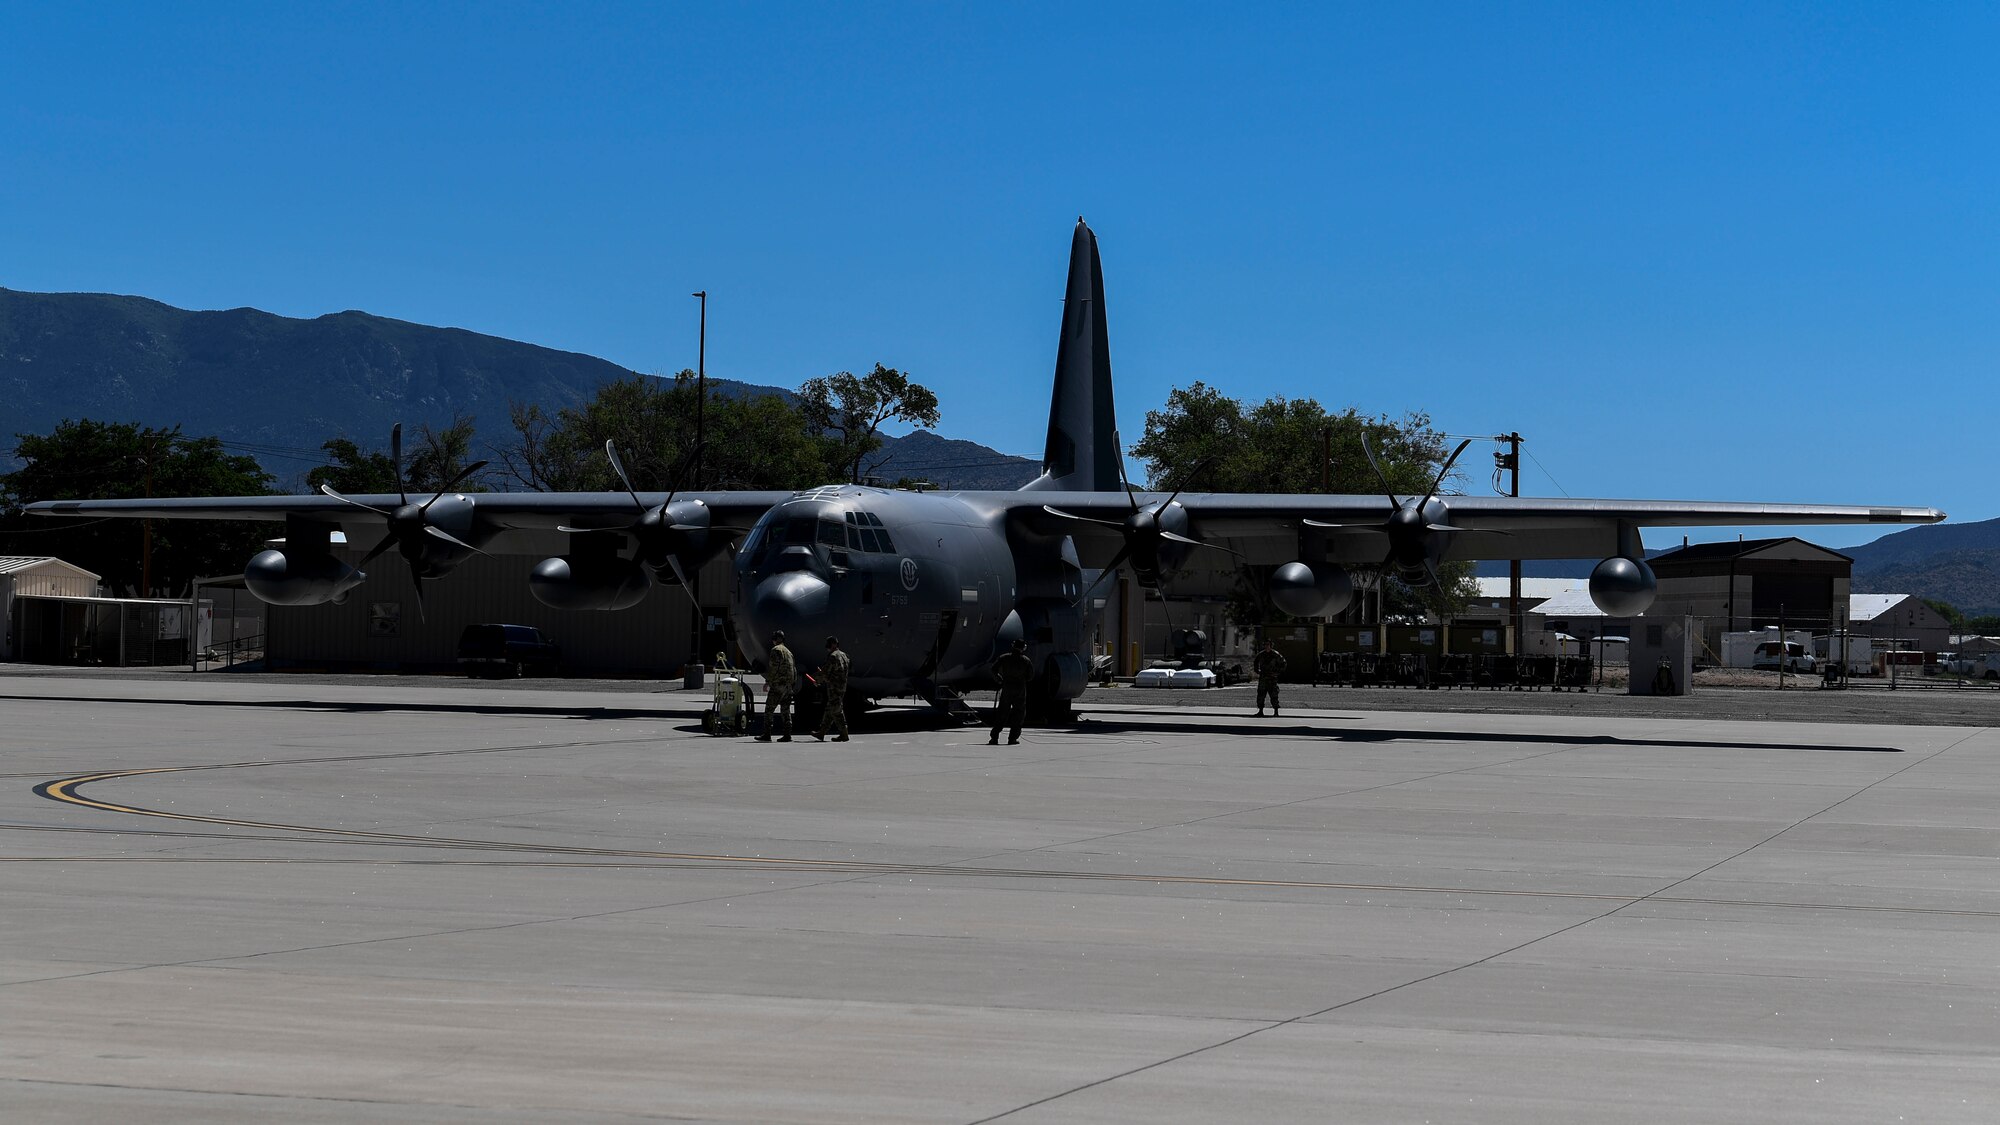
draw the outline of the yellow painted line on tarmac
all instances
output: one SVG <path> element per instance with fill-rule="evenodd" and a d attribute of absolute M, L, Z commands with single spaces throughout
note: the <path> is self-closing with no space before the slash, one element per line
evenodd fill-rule
<path fill-rule="evenodd" d="M 1279 889 L 1573 899 L 1587 901 L 1634 901 L 1640 896 L 1551 891 L 1406 886 L 1232 877 L 950 866 L 799 857 L 775 857 L 602 848 L 404 834 L 263 821 L 168 811 L 86 797 L 78 791 L 84 786 L 111 780 L 231 767 L 199 766 L 106 771 L 52 781 L 37 787 L 35 792 L 52 800 L 114 813 L 253 829 L 293 832 L 415 847 L 526 852 L 614 859 L 673 861 L 703 865 L 743 865 L 751 868 L 966 877 L 1073 880 L 1227 887 L 1265 887 Z M 242 763 L 246 766 L 260 766 L 268 763 Z"/>

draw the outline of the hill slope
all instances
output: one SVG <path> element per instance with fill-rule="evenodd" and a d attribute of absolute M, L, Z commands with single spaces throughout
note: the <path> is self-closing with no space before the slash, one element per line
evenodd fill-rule
<path fill-rule="evenodd" d="M 444 424 L 459 412 L 473 417 L 488 440 L 503 432 L 510 398 L 562 407 L 578 403 L 598 385 L 628 372 L 603 360 L 454 329 L 434 328 L 351 311 L 301 321 L 250 309 L 195 313 L 137 297 L 90 294 L 34 294 L 0 289 L 0 390 L 9 402 L 6 422 L 9 432 L 44 432 L 66 416 L 180 425 L 190 433 L 219 435 L 226 440 L 309 450 L 338 434 L 369 444 L 381 442 L 394 422 Z"/>
<path fill-rule="evenodd" d="M 1942 600 L 1969 615 L 1979 616 L 2000 614 L 2000 548 L 1964 548 L 1862 571 L 1857 568 L 1852 580 L 1855 592 L 1881 593 L 1906 593 Z"/>
<path fill-rule="evenodd" d="M 101 294 L 42 294 L 0 289 L 0 471 L 10 467 L 14 434 L 47 432 L 67 417 L 170 426 L 248 446 L 282 481 L 316 462 L 320 443 L 343 435 L 368 448 L 384 446 L 393 423 L 445 425 L 460 413 L 474 418 L 478 444 L 489 446 L 510 438 L 509 402 L 535 403 L 551 411 L 585 402 L 601 384 L 633 373 L 606 360 L 457 329 L 432 327 L 353 311 L 300 320 L 247 308 L 209 312 L 183 310 L 147 298 Z M 915 434 L 888 442 L 886 476 L 926 476 L 947 487 L 1014 486 L 1026 480 L 1012 462 L 1028 463 L 971 443 Z M 793 393 L 780 388 L 710 378 L 710 393 L 728 396 Z"/>
<path fill-rule="evenodd" d="M 1918 562 L 1951 551 L 2000 549 L 2000 518 L 1977 522 L 1920 526 L 1885 536 L 1871 543 L 1839 549 L 1854 559 L 1856 572 Z"/>
<path fill-rule="evenodd" d="M 885 439 L 884 448 L 864 460 L 864 467 L 872 478 L 891 483 L 904 477 L 930 480 L 945 488 L 1005 490 L 1017 489 L 1040 474 L 1041 462 L 1027 458 L 1002 454 L 974 442 L 944 438 L 928 431 L 917 431 L 903 437 Z"/>

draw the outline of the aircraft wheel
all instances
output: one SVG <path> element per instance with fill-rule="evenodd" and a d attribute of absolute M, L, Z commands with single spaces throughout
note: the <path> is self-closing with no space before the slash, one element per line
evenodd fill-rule
<path fill-rule="evenodd" d="M 1075 711 L 1072 702 L 1068 700 L 1035 699 L 1031 696 L 1027 709 L 1026 718 L 1030 724 L 1038 726 L 1062 726 L 1074 722 Z"/>

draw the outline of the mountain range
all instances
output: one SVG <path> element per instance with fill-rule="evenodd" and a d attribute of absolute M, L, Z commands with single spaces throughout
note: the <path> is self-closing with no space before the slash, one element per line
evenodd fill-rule
<path fill-rule="evenodd" d="M 492 445 L 510 436 L 509 403 L 534 403 L 550 411 L 584 403 L 605 383 L 634 373 L 603 359 L 458 329 L 427 326 L 351 310 L 303 320 L 247 308 L 193 312 L 141 297 L 100 294 L 49 294 L 0 289 L 0 444 L 10 465 L 13 434 L 48 432 L 63 419 L 82 418 L 160 426 L 178 424 L 191 435 L 220 437 L 236 451 L 252 453 L 283 482 L 324 460 L 319 445 L 331 437 L 346 437 L 366 448 L 381 447 L 394 423 L 446 425 L 461 415 L 473 418 L 477 441 Z M 869 463 L 880 476 L 927 478 L 947 488 L 1015 487 L 1037 475 L 1039 462 L 921 432 L 888 441 Z M 792 393 L 781 388 L 710 378 L 710 392 L 726 396 Z"/>

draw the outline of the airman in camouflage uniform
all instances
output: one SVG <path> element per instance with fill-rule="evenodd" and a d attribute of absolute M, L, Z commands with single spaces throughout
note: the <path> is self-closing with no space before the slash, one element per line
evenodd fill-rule
<path fill-rule="evenodd" d="M 782 720 L 782 734 L 777 741 L 788 742 L 792 740 L 793 701 L 796 687 L 796 663 L 792 653 L 784 643 L 785 635 L 781 629 L 771 633 L 771 645 L 766 662 L 766 707 L 762 733 L 757 736 L 756 741 L 771 742 L 774 726 L 774 711 Z"/>
<path fill-rule="evenodd" d="M 835 742 L 849 741 L 848 725 L 844 711 L 845 695 L 849 679 L 850 659 L 840 648 L 837 638 L 830 635 L 826 641 L 828 657 L 821 670 L 820 678 L 826 697 L 820 727 L 815 733 L 816 738 L 824 742 L 828 729 L 836 731 Z"/>
<path fill-rule="evenodd" d="M 1021 736 L 1029 685 L 1035 670 L 1032 659 L 1027 655 L 1027 643 L 1018 639 L 1013 642 L 1010 650 L 992 664 L 990 671 L 1000 686 L 995 708 L 989 744 L 997 744 L 1002 726 L 1011 727 L 1009 745 L 1018 744 Z"/>
<path fill-rule="evenodd" d="M 1262 717 L 1265 698 L 1269 697 L 1272 717 L 1278 717 L 1279 695 L 1278 677 L 1286 668 L 1286 660 L 1275 648 L 1273 643 L 1267 639 L 1262 650 L 1253 658 L 1253 670 L 1257 678 L 1256 715 Z"/>

